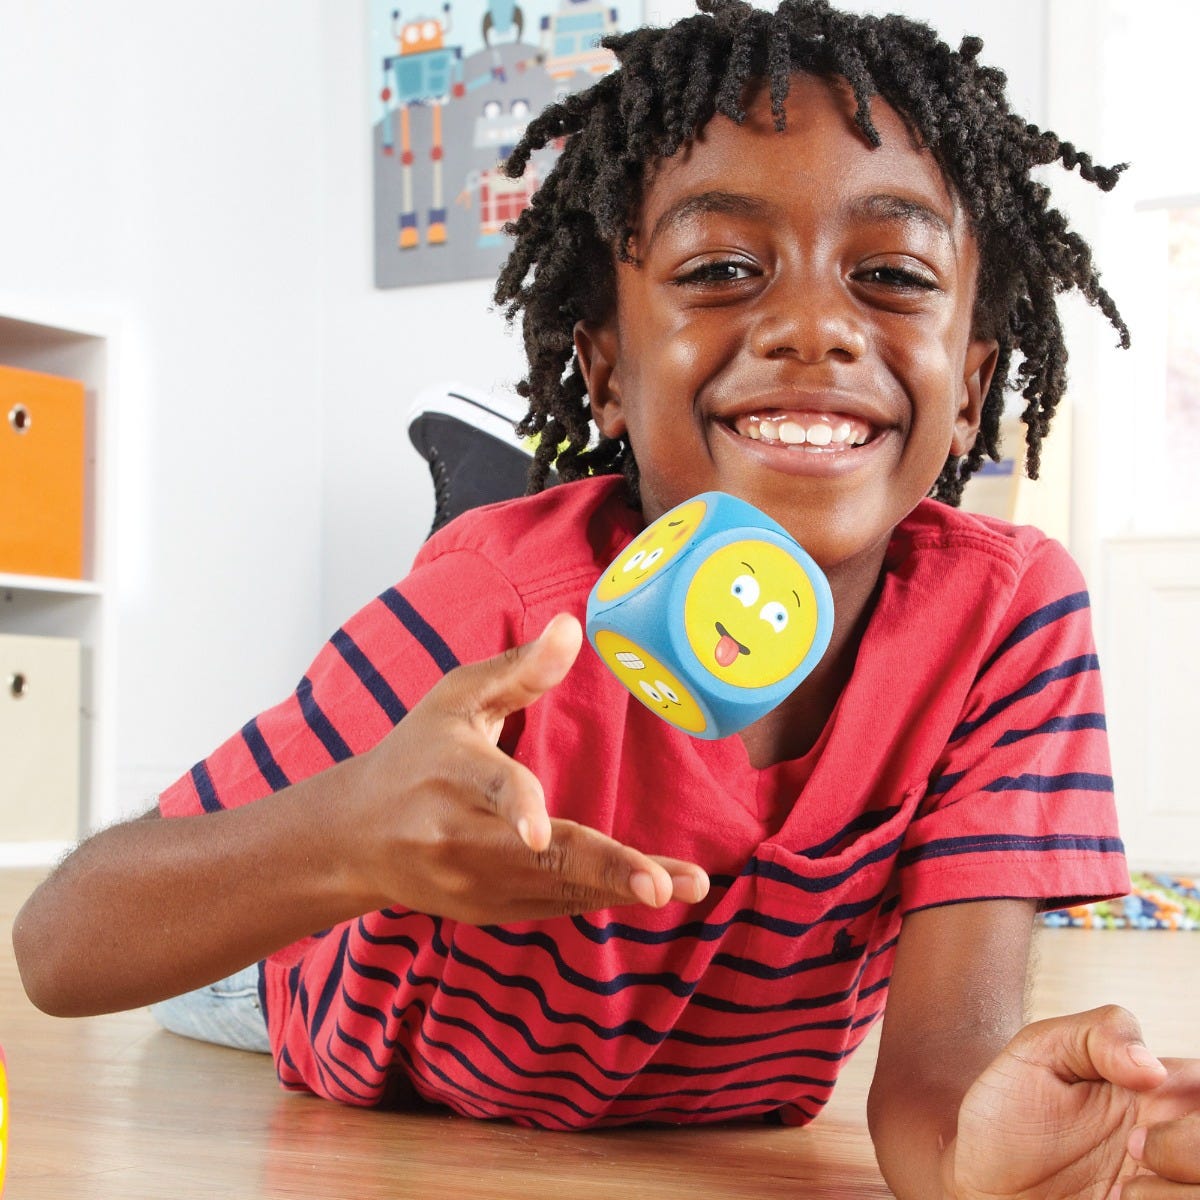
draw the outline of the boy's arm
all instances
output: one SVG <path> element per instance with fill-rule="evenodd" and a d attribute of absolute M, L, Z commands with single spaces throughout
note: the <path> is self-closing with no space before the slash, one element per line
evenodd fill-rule
<path fill-rule="evenodd" d="M 1145 1046 L 1135 1017 L 1115 1006 L 1044 1020 L 1018 1029 L 1032 922 L 1032 901 L 993 900 L 926 909 L 910 915 L 902 928 L 868 1114 L 881 1170 L 899 1200 L 1095 1200 L 1122 1184 L 1121 1200 L 1200 1196 L 1200 1059 L 1156 1059 Z"/>
<path fill-rule="evenodd" d="M 451 670 L 373 749 L 243 807 L 200 816 L 131 821 L 101 832 L 78 848 L 36 891 L 15 919 L 12 937 L 23 982 L 33 1003 L 55 1015 L 86 1015 L 146 1004 L 213 981 L 314 932 L 392 904 L 478 924 L 534 919 L 638 902 L 658 907 L 673 899 L 696 903 L 707 893 L 708 878 L 696 865 L 648 855 L 573 822 L 549 819 L 540 784 L 528 769 L 496 747 L 506 715 L 528 706 L 566 675 L 583 637 L 577 620 L 559 617 L 533 642 L 495 658 Z"/>
<path fill-rule="evenodd" d="M 987 900 L 928 908 L 906 916 L 901 929 L 884 1018 L 878 1060 L 868 1103 L 869 1125 L 883 1176 L 900 1200 L 931 1200 L 949 1195 L 942 1187 L 943 1149 L 954 1140 L 960 1104 L 966 1092 L 1021 1028 L 1035 904 L 1025 900 Z"/>

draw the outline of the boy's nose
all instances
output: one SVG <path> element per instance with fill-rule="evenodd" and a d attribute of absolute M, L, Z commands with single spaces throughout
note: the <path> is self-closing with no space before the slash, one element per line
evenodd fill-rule
<path fill-rule="evenodd" d="M 859 359 L 866 352 L 867 338 L 852 300 L 837 283 L 816 284 L 810 279 L 785 282 L 778 278 L 762 296 L 751 335 L 752 349 L 756 355 L 769 358 L 791 356 L 805 362 L 816 363 L 830 356 L 850 361 Z"/>

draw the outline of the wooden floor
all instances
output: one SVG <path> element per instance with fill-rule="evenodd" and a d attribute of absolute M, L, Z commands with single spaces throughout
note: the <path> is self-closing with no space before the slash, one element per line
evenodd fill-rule
<path fill-rule="evenodd" d="M 862 1200 L 889 1195 L 875 1166 L 863 1115 L 875 1044 L 871 1041 L 848 1066 L 827 1111 L 807 1130 L 755 1127 L 617 1131 L 583 1134 L 543 1133 L 450 1117 L 361 1111 L 279 1090 L 269 1058 L 204 1045 L 161 1032 L 144 1011 L 72 1022 L 38 1014 L 23 996 L 11 954 L 11 917 L 39 878 L 33 871 L 0 871 L 0 1040 L 8 1059 L 12 1130 L 6 1200 L 131 1200 L 175 1198 L 332 1198 L 467 1197 L 573 1200 L 640 1200 L 805 1197 L 814 1200 Z M 1200 933 L 1044 931 L 1033 1004 L 1035 1018 L 1119 1001 L 1140 1015 L 1150 1047 L 1160 1054 L 1198 1053 L 1195 999 L 1200 978 Z"/>

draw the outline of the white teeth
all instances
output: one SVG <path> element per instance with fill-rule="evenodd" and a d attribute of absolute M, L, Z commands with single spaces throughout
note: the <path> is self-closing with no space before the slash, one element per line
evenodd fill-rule
<path fill-rule="evenodd" d="M 751 414 L 736 421 L 736 431 L 747 438 L 790 447 L 810 446 L 814 449 L 836 449 L 863 445 L 872 439 L 871 428 L 861 421 L 837 416 L 835 425 L 831 417 L 814 418 L 805 414 L 771 415 Z"/>

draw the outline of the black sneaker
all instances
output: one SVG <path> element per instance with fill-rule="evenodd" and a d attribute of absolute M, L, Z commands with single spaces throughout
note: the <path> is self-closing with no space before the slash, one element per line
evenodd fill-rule
<path fill-rule="evenodd" d="M 517 398 L 501 398 L 472 391 L 455 384 L 431 389 L 418 396 L 408 420 L 409 439 L 429 465 L 435 493 L 435 511 L 430 535 L 456 516 L 472 508 L 525 494 L 532 452 L 514 430 L 520 416 Z M 552 472 L 546 485 L 558 482 Z"/>

